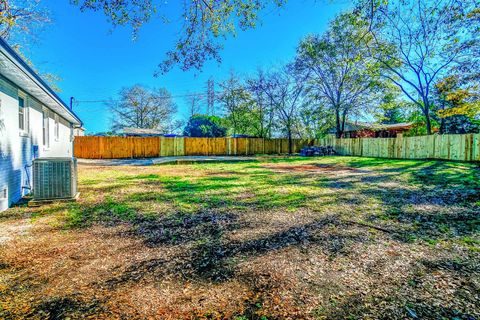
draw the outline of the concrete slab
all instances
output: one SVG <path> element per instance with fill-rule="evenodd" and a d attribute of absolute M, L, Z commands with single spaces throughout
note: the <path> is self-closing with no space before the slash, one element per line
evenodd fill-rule
<path fill-rule="evenodd" d="M 78 192 L 73 198 L 69 198 L 49 199 L 33 199 L 28 201 L 28 206 L 31 207 L 38 207 L 47 204 L 56 203 L 60 203 L 77 202 L 80 197 L 80 193 Z"/>
<path fill-rule="evenodd" d="M 256 157 L 250 157 L 246 156 L 242 157 L 234 156 L 181 156 L 179 157 L 165 157 L 157 158 L 135 159 L 77 159 L 78 164 L 82 165 L 99 166 L 146 166 L 166 164 L 186 164 L 207 162 L 205 163 L 214 162 L 230 162 L 257 161 Z"/>

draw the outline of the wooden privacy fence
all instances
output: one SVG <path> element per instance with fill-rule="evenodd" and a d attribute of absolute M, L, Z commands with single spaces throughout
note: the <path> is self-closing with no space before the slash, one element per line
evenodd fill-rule
<path fill-rule="evenodd" d="M 161 137 L 149 137 L 145 138 L 131 137 L 113 137 L 85 136 L 83 137 L 75 137 L 74 148 L 74 156 L 78 158 L 97 159 L 134 158 L 142 158 L 172 156 L 196 156 L 229 155 L 233 156 L 263 154 L 284 154 L 288 153 L 288 139 L 237 138 L 199 138 L 177 137 L 173 138 Z M 313 144 L 315 140 L 307 139 L 293 139 L 292 152 L 298 153 L 303 146 Z"/>
<path fill-rule="evenodd" d="M 130 158 L 141 158 L 171 156 L 196 156 L 229 155 L 233 156 L 263 154 L 288 154 L 288 139 L 236 138 L 197 138 L 177 137 L 173 138 L 159 137 L 138 138 L 134 137 L 107 137 L 87 136 L 85 137 L 76 137 L 74 144 L 74 155 L 78 158 L 101 159 Z M 304 139 L 293 139 L 293 153 L 298 153 L 302 147 L 308 145 L 333 146 L 338 154 L 345 155 L 387 158 L 416 159 L 440 159 L 466 161 L 480 161 L 480 134 L 466 134 L 464 135 L 439 135 L 404 137 L 400 135 L 396 138 L 368 138 L 338 139 L 333 136 L 318 140 Z"/>
<path fill-rule="evenodd" d="M 440 159 L 462 161 L 480 161 L 480 134 L 461 134 L 457 135 L 435 135 L 408 137 L 404 137 L 400 135 L 396 138 L 366 138 L 338 139 L 332 136 L 322 139 L 316 140 L 314 144 L 325 146 L 333 146 L 336 152 L 342 155 L 387 158 L 412 159 Z"/>

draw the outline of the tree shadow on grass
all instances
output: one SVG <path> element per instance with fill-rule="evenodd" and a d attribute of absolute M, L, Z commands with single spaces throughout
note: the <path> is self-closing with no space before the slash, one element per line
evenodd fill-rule
<path fill-rule="evenodd" d="M 456 190 L 435 188 L 431 190 L 419 189 L 410 189 L 402 187 L 372 186 L 362 189 L 358 192 L 364 197 L 377 199 L 383 208 L 381 212 L 368 213 L 364 216 L 365 221 L 379 225 L 387 224 L 387 229 L 392 230 L 395 235 L 395 239 L 409 242 L 418 238 L 428 241 L 434 241 L 471 236 L 477 236 L 480 232 L 480 217 L 478 213 L 480 207 L 472 202 L 480 196 L 480 192 L 471 188 L 468 193 Z"/>
<path fill-rule="evenodd" d="M 217 212 L 213 210 L 209 212 L 200 212 L 193 214 L 188 214 L 178 213 L 159 218 L 153 217 L 138 217 L 133 221 L 133 227 L 129 233 L 134 236 L 139 236 L 143 238 L 146 245 L 152 247 L 163 245 L 176 245 L 199 240 L 205 237 L 219 237 L 223 232 L 232 230 L 239 227 L 238 222 L 238 216 L 234 214 Z"/>
<path fill-rule="evenodd" d="M 354 158 L 352 159 L 346 158 L 344 163 L 347 166 L 354 168 L 369 168 L 388 173 L 389 172 L 398 172 L 403 173 L 407 171 L 415 170 L 417 168 L 424 166 L 428 161 L 415 160 L 397 159 L 375 158 Z"/>
<path fill-rule="evenodd" d="M 446 194 L 447 197 L 450 201 L 458 203 L 466 203 L 480 200 L 480 167 L 467 164 L 469 166 L 467 171 L 465 168 L 459 169 L 459 164 L 446 162 L 436 162 L 412 173 L 412 181 L 427 188 L 434 188 L 437 192 Z"/>
<path fill-rule="evenodd" d="M 104 306 L 104 302 L 96 298 L 90 299 L 84 299 L 75 294 L 72 295 L 58 296 L 47 298 L 41 298 L 30 301 L 32 308 L 22 308 L 22 306 L 15 306 L 11 309 L 0 309 L 0 318 L 5 319 L 46 319 L 53 320 L 95 318 L 105 318 L 110 314 Z"/>
<path fill-rule="evenodd" d="M 125 282 L 138 281 L 144 277 L 153 275 L 160 278 L 167 275 L 176 275 L 184 280 L 191 280 L 211 282 L 223 282 L 235 277 L 237 261 L 247 258 L 249 259 L 292 246 L 299 247 L 315 246 L 329 256 L 349 255 L 353 243 L 360 243 L 368 241 L 368 234 L 359 231 L 354 233 L 345 230 L 329 233 L 325 233 L 325 228 L 338 228 L 342 223 L 334 217 L 326 217 L 310 223 L 296 226 L 253 239 L 244 241 L 234 240 L 228 240 L 227 233 L 244 228 L 249 228 L 249 225 L 239 225 L 233 216 L 226 216 L 222 219 L 214 219 L 212 215 L 199 215 L 204 217 L 193 220 L 170 219 L 163 226 L 161 221 L 155 221 L 153 225 L 144 226 L 134 229 L 134 237 L 144 237 L 146 242 L 150 246 L 175 245 L 182 245 L 183 251 L 169 260 L 165 259 L 156 259 L 140 262 L 127 267 L 120 276 L 107 280 L 108 285 L 118 285 Z M 156 231 L 174 228 L 171 234 L 167 236 L 162 232 Z"/>
<path fill-rule="evenodd" d="M 44 319 L 57 320 L 73 318 L 78 318 L 99 317 L 101 313 L 105 311 L 105 310 L 100 301 L 95 299 L 90 301 L 83 301 L 74 297 L 56 297 L 44 301 L 35 306 L 34 311 L 27 317 L 39 317 Z"/>

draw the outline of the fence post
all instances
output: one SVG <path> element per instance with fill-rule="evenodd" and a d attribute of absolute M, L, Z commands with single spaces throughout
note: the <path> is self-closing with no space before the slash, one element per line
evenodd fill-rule
<path fill-rule="evenodd" d="M 468 141 L 469 141 L 468 145 L 469 145 L 468 155 L 468 159 L 465 160 L 472 161 L 474 160 L 474 147 L 473 149 L 474 143 L 474 136 L 473 134 L 469 134 L 468 137 Z"/>
<path fill-rule="evenodd" d="M 397 134 L 397 136 L 395 140 L 395 145 L 396 151 L 395 149 L 396 154 L 396 158 L 401 158 L 402 153 L 403 141 L 403 134 L 399 133 L 401 134 Z"/>

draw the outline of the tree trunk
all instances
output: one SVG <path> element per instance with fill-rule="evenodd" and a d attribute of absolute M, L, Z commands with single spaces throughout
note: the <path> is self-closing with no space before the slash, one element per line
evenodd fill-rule
<path fill-rule="evenodd" d="M 235 119 L 233 116 L 233 122 L 232 120 L 233 128 L 233 137 L 237 137 L 236 136 L 237 127 Z"/>
<path fill-rule="evenodd" d="M 446 123 L 446 122 L 444 118 L 441 118 L 440 128 L 440 132 L 441 134 L 445 134 L 446 132 L 446 127 L 445 129 Z"/>
<path fill-rule="evenodd" d="M 426 118 L 426 127 L 427 135 L 431 135 L 432 133 L 431 123 L 430 118 L 428 115 Z"/>
<path fill-rule="evenodd" d="M 292 155 L 292 146 L 293 148 L 292 144 L 293 146 L 292 139 L 291 129 L 290 126 L 287 130 L 288 142 L 288 149 L 289 155 Z"/>
<path fill-rule="evenodd" d="M 340 114 L 338 109 L 337 108 L 335 112 L 336 120 L 336 136 L 337 138 L 341 138 L 343 134 L 343 129 L 341 128 L 340 119 Z"/>
<path fill-rule="evenodd" d="M 424 101 L 424 107 L 423 109 L 426 120 L 426 127 L 427 135 L 431 135 L 432 133 L 431 123 L 430 114 L 430 106 L 429 102 L 428 97 L 426 97 L 422 100 Z"/>
<path fill-rule="evenodd" d="M 341 127 L 342 137 L 344 137 L 345 128 L 346 120 L 346 113 L 347 111 L 345 110 L 342 115 L 341 123 Z"/>

